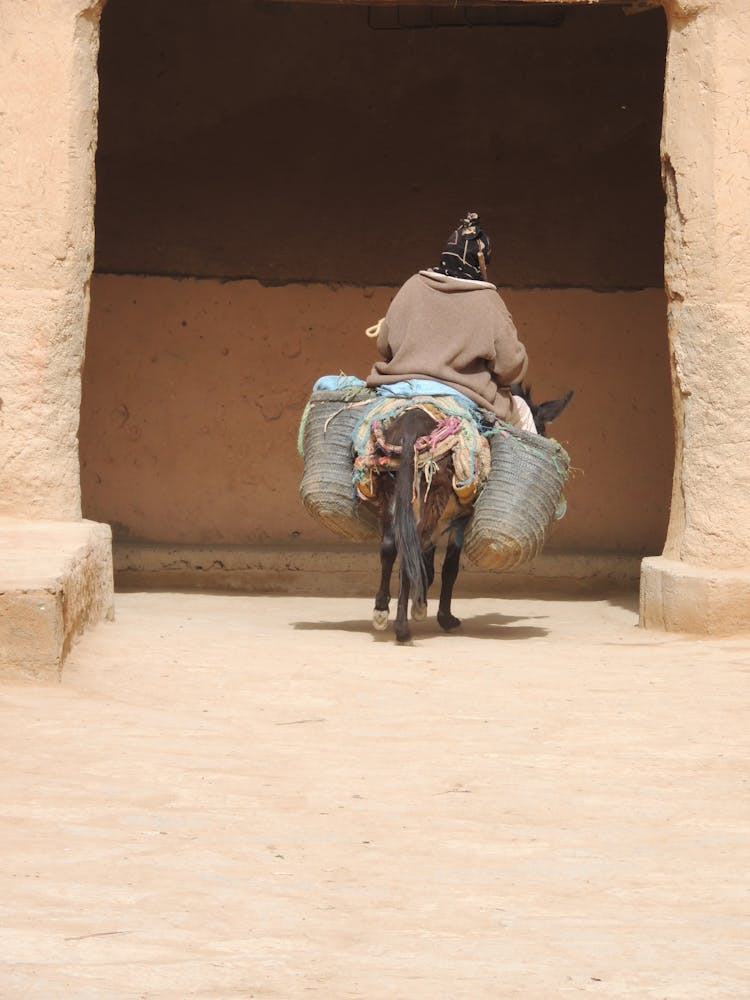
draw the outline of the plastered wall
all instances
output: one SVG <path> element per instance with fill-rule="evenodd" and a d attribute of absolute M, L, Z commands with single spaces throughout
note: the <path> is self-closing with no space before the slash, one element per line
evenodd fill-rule
<path fill-rule="evenodd" d="M 88 308 L 88 286 L 94 248 L 93 223 L 93 150 L 96 140 L 98 18 L 100 3 L 60 0 L 16 2 L 8 0 L 0 5 L 0 455 L 0 516 L 43 518 L 79 518 L 81 505 L 76 440 L 80 398 L 80 381 Z"/>
<path fill-rule="evenodd" d="M 88 517 L 112 522 L 116 538 L 209 544 L 331 541 L 335 539 L 308 516 L 297 497 L 302 464 L 296 452 L 297 425 L 313 382 L 320 374 L 344 372 L 365 377 L 373 358 L 373 345 L 363 330 L 385 311 L 394 289 L 292 285 L 272 289 L 253 282 L 98 276 L 93 285 L 81 435 L 82 483 Z M 511 290 L 504 294 L 531 357 L 531 381 L 537 398 L 551 398 L 572 387 L 576 397 L 552 430 L 569 449 L 576 471 L 568 490 L 569 514 L 558 526 L 550 547 L 635 552 L 659 549 L 666 529 L 672 466 L 672 444 L 663 296 L 658 290 L 605 294 L 584 290 Z"/>
<path fill-rule="evenodd" d="M 373 31 L 364 7 L 245 3 L 227 0 L 218 20 L 207 3 L 185 0 L 178 16 L 168 0 L 110 0 L 103 17 L 96 223 L 97 242 L 80 427 L 81 479 L 85 516 L 112 523 L 116 539 L 216 544 L 332 541 L 303 510 L 297 495 L 301 466 L 295 447 L 299 417 L 316 376 L 339 371 L 365 376 L 374 356 L 363 330 L 383 314 L 397 286 L 417 268 L 431 265 L 460 213 L 478 208 L 495 242 L 493 271 L 531 355 L 530 380 L 538 398 L 574 389 L 575 399 L 554 430 L 568 446 L 577 471 L 569 489 L 569 515 L 557 528 L 551 547 L 645 553 L 661 551 L 667 525 L 673 444 L 662 270 L 663 194 L 658 171 L 665 32 L 661 11 L 628 17 L 615 8 L 569 8 L 557 27 Z"/>

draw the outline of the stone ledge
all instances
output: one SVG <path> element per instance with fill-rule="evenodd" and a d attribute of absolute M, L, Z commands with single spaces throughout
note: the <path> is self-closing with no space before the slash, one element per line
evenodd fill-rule
<path fill-rule="evenodd" d="M 317 596 L 373 596 L 378 585 L 379 561 L 377 545 L 357 545 L 351 544 L 308 546 L 209 546 L 119 542 L 114 545 L 115 582 L 119 589 L 195 589 Z M 589 592 L 607 590 L 636 589 L 640 570 L 640 557 L 605 553 L 553 553 L 542 555 L 528 565 L 507 573 L 479 570 L 464 561 L 456 588 L 456 596 L 489 596 L 499 593 L 526 593 L 533 595 L 544 591 Z"/>
<path fill-rule="evenodd" d="M 698 567 L 662 557 L 649 557 L 642 562 L 640 600 L 640 623 L 643 628 L 707 637 L 745 634 L 750 633 L 750 569 L 719 569 L 711 567 Z"/>
<path fill-rule="evenodd" d="M 1 517 L 0 522 L 0 678 L 59 680 L 64 660 L 77 636 L 86 628 L 105 618 L 112 619 L 114 612 L 111 532 L 108 525 L 87 521 L 63 522 L 46 520 L 30 521 Z"/>

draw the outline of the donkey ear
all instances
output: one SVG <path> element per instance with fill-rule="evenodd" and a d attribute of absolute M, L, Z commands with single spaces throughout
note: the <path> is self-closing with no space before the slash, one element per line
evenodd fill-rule
<path fill-rule="evenodd" d="M 564 396 L 558 399 L 544 402 L 535 407 L 534 414 L 535 420 L 545 424 L 551 422 L 559 416 L 568 404 L 573 394 L 573 390 L 569 390 Z"/>

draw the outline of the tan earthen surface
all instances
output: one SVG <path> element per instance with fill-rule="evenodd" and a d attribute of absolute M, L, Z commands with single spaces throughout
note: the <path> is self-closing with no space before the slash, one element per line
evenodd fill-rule
<path fill-rule="evenodd" d="M 640 595 L 640 623 L 647 628 L 705 636 L 750 634 L 750 570 L 699 567 L 662 557 L 653 557 L 642 560 Z"/>
<path fill-rule="evenodd" d="M 380 570 L 379 547 L 377 542 L 359 545 L 342 543 L 310 546 L 294 543 L 283 546 L 227 546 L 151 545 L 147 543 L 115 543 L 113 550 L 115 580 L 118 588 L 133 590 L 207 590 L 314 597 L 372 596 L 373 579 Z M 512 571 L 500 572 L 475 568 L 464 556 L 456 586 L 456 595 L 494 597 L 504 594 L 538 595 L 540 591 L 569 594 L 594 593 L 637 586 L 641 565 L 638 556 L 624 556 L 609 552 L 571 553 L 548 551 Z M 444 551 L 441 546 L 438 553 L 436 566 L 441 567 Z"/>
<path fill-rule="evenodd" d="M 111 533 L 109 526 L 88 521 L 67 522 L 42 520 L 29 521 L 0 517 L 0 678 L 58 679 L 72 645 L 85 629 L 113 615 L 114 596 Z"/>
<path fill-rule="evenodd" d="M 0 416 L 0 514 L 21 517 L 78 519 L 81 514 L 77 437 L 81 391 L 80 373 L 83 361 L 94 245 L 94 153 L 96 142 L 98 23 L 101 3 L 94 0 L 5 0 L 0 7 L 0 93 L 3 97 L 0 118 L 0 246 Z"/>
<path fill-rule="evenodd" d="M 384 1000 L 485 1000 L 587 996 L 641 1000 L 745 998 L 750 991 L 748 892 L 750 817 L 747 789 L 749 640 L 691 641 L 636 629 L 634 597 L 604 601 L 458 600 L 462 633 L 445 637 L 432 620 L 417 624 L 415 645 L 401 648 L 369 630 L 370 601 L 129 594 L 117 596 L 117 621 L 100 625 L 73 649 L 61 686 L 3 686 L 0 909 L 0 995 L 6 1000 L 302 998 Z"/>
<path fill-rule="evenodd" d="M 132 276 L 94 276 L 81 419 L 82 492 L 85 516 L 112 524 L 116 540 L 198 545 L 330 543 L 338 539 L 308 515 L 298 495 L 303 466 L 296 447 L 299 422 L 314 381 L 322 374 L 367 375 L 377 352 L 363 331 L 383 314 L 394 294 L 393 288 L 293 284 L 269 289 L 254 281 L 220 282 Z M 659 553 L 666 533 L 673 452 L 664 294 L 659 290 L 605 294 L 582 289 L 502 290 L 531 359 L 529 380 L 539 401 L 575 390 L 570 406 L 548 430 L 569 450 L 574 470 L 567 489 L 568 513 L 556 526 L 549 544 L 551 549 Z"/>
<path fill-rule="evenodd" d="M 750 303 L 747 290 L 750 273 L 750 233 L 741 221 L 749 212 L 747 179 L 750 174 L 750 107 L 746 98 L 750 33 L 746 0 L 729 0 L 725 3 L 667 3 L 669 31 L 662 139 L 662 173 L 666 193 L 665 278 L 676 434 L 676 457 L 669 529 L 662 559 L 648 561 L 641 590 L 641 621 L 668 628 L 717 634 L 750 629 L 750 479 L 747 468 L 743 421 L 750 405 Z"/>

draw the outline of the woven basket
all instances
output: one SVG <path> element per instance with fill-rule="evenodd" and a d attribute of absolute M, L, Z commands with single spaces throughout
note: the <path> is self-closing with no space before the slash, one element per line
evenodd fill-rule
<path fill-rule="evenodd" d="M 322 524 L 337 534 L 352 541 L 364 541 L 379 537 L 377 513 L 357 498 L 352 480 L 353 466 L 352 433 L 368 411 L 368 404 L 377 399 L 374 391 L 367 389 L 349 390 L 317 391 L 311 395 L 303 420 L 301 449 L 304 461 L 304 468 L 300 489 L 301 498 L 308 512 Z"/>
<path fill-rule="evenodd" d="M 541 551 L 555 517 L 564 513 L 563 489 L 568 475 L 570 458 L 558 442 L 504 424 L 502 431 L 491 438 L 491 469 L 488 481 L 477 501 L 465 535 L 463 549 L 470 561 L 482 569 L 508 570 L 532 559 Z"/>

